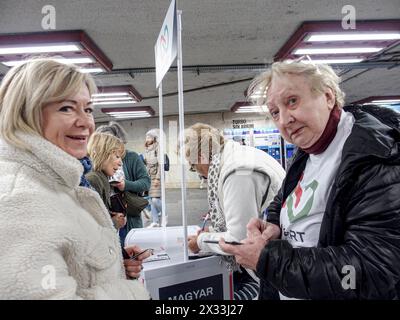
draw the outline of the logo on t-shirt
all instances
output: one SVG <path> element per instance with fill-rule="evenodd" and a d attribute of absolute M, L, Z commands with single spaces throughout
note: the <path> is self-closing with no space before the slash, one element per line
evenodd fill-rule
<path fill-rule="evenodd" d="M 304 191 L 301 186 L 301 182 L 304 176 L 302 175 L 295 189 L 288 197 L 283 205 L 283 209 L 287 205 L 287 212 L 290 223 L 294 222 L 308 216 L 310 212 L 313 205 L 315 192 L 318 187 L 319 183 L 315 179 L 304 188 Z"/>

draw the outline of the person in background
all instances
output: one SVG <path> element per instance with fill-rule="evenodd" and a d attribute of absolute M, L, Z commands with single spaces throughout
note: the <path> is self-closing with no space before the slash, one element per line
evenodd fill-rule
<path fill-rule="evenodd" d="M 389 109 L 377 106 L 352 106 L 344 108 L 344 94 L 339 86 L 339 78 L 330 66 L 296 61 L 275 62 L 270 69 L 254 81 L 249 91 L 259 90 L 266 93 L 266 101 L 258 101 L 268 106 L 269 112 L 284 139 L 298 147 L 291 166 L 278 194 L 268 207 L 267 222 L 255 219 L 248 224 L 247 237 L 240 246 L 232 246 L 220 241 L 221 248 L 226 252 L 234 255 L 240 264 L 256 271 L 258 276 L 262 279 L 261 298 L 269 299 L 271 290 L 263 290 L 272 287 L 281 299 L 400 299 L 400 293 L 400 115 Z"/>
<path fill-rule="evenodd" d="M 98 192 L 110 214 L 114 224 L 114 227 L 118 230 L 126 225 L 126 217 L 124 212 L 113 212 L 110 199 L 113 194 L 113 187 L 110 185 L 109 180 L 118 170 L 122 164 L 122 159 L 125 154 L 125 146 L 121 140 L 112 135 L 104 133 L 94 133 L 90 138 L 88 144 L 88 153 L 93 165 L 93 170 L 86 174 L 86 178 L 94 189 Z"/>
<path fill-rule="evenodd" d="M 79 160 L 86 156 L 88 140 L 94 129 L 93 109 L 90 95 L 96 92 L 96 86 L 90 75 L 81 73 L 77 67 L 57 62 L 51 59 L 33 59 L 10 69 L 3 79 L 0 88 L 0 165 L 2 171 L 0 185 L 0 299 L 148 299 L 149 295 L 143 285 L 137 280 L 129 280 L 126 276 L 137 277 L 141 270 L 141 260 L 150 255 L 150 252 L 136 261 L 122 258 L 119 241 L 109 214 L 97 192 L 86 187 L 79 186 L 83 168 Z M 141 251 L 138 246 L 125 247 L 130 256 Z"/>
<path fill-rule="evenodd" d="M 145 165 L 136 152 L 127 150 L 123 161 L 123 165 L 122 167 L 124 172 L 125 178 L 121 183 L 114 186 L 121 191 L 132 192 L 140 195 L 144 192 L 149 190 L 150 186 L 150 178 L 147 172 Z M 110 122 L 108 125 L 104 125 L 97 128 L 96 132 L 108 133 L 113 135 L 122 140 L 126 146 L 127 140 L 127 135 L 124 129 L 117 122 Z M 127 221 L 126 226 L 120 229 L 120 237 L 123 244 L 127 233 L 134 228 L 143 228 L 143 222 L 140 214 L 136 216 L 132 216 L 128 214 L 127 217 Z"/>
<path fill-rule="evenodd" d="M 253 218 L 259 217 L 278 191 L 286 173 L 277 161 L 264 152 L 255 148 L 240 145 L 240 143 L 230 140 L 226 141 L 220 131 L 206 124 L 198 123 L 185 130 L 185 156 L 191 167 L 191 171 L 196 171 L 202 176 L 207 178 L 208 188 L 208 198 L 211 226 L 198 234 L 190 237 L 188 245 L 190 250 L 195 253 L 200 252 L 209 252 L 223 255 L 228 269 L 233 272 L 235 300 L 254 299 L 258 293 L 258 280 L 251 271 L 249 272 L 238 265 L 232 255 L 228 255 L 220 249 L 218 244 L 206 242 L 210 240 L 218 241 L 222 238 L 238 242 L 246 237 L 246 224 Z"/>
<path fill-rule="evenodd" d="M 144 158 L 144 162 L 151 180 L 151 186 L 149 192 L 150 202 L 151 208 L 152 222 L 149 227 L 160 227 L 160 218 L 162 213 L 161 194 L 161 172 L 159 148 L 159 129 L 153 129 L 147 132 L 146 136 Z"/>

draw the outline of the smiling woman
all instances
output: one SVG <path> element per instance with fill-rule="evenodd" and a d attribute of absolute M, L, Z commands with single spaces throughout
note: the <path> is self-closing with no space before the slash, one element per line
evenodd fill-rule
<path fill-rule="evenodd" d="M 78 159 L 87 155 L 88 140 L 94 129 L 90 97 L 96 90 L 93 79 L 88 75 L 80 72 L 75 66 L 59 63 L 50 59 L 35 59 L 12 68 L 4 78 L 0 87 L 0 165 L 2 172 L 0 179 L 0 266 L 0 299 L 147 299 L 148 295 L 142 284 L 134 280 L 128 280 L 125 276 L 137 276 L 141 268 L 141 261 L 124 262 L 124 268 L 119 241 L 107 210 L 94 190 L 79 186 L 83 169 Z M 120 159 L 115 159 L 104 169 L 108 174 L 120 164 Z M 137 247 L 129 247 L 125 250 L 131 255 L 142 250 Z M 122 152 L 114 154 L 116 158 L 123 156 Z M 49 279 L 53 274 L 55 279 Z"/>
<path fill-rule="evenodd" d="M 82 85 L 78 93 L 72 97 L 60 102 L 51 103 L 45 106 L 42 111 L 43 121 L 43 134 L 46 139 L 58 146 L 66 152 L 79 159 L 83 158 L 87 154 L 86 147 L 89 137 L 94 132 L 93 108 L 91 104 L 89 91 L 86 85 Z"/>

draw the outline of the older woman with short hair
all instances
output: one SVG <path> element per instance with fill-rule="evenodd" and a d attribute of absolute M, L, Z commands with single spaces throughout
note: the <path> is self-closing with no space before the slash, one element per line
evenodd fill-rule
<path fill-rule="evenodd" d="M 254 219 L 248 225 L 248 236 L 243 245 L 234 247 L 221 241 L 221 248 L 228 253 L 234 254 L 239 263 L 257 272 L 262 281 L 261 298 L 269 299 L 270 288 L 276 289 L 281 299 L 295 298 L 302 299 L 400 299 L 400 293 L 400 128 L 400 116 L 396 112 L 377 106 L 354 106 L 343 109 L 344 94 L 339 87 L 339 78 L 329 66 L 303 62 L 286 61 L 274 63 L 270 69 L 255 80 L 249 91 L 260 90 L 266 94 L 266 101 L 258 101 L 267 104 L 271 117 L 285 140 L 297 146 L 298 150 L 280 191 L 268 208 L 268 222 Z"/>
<path fill-rule="evenodd" d="M 96 85 L 90 76 L 79 71 L 77 67 L 60 63 L 50 59 L 36 59 L 12 68 L 5 76 L 0 87 L 0 165 L 2 172 L 0 179 L 0 299 L 148 299 L 148 293 L 139 281 L 126 279 L 125 271 L 130 276 L 138 276 L 141 266 L 132 266 L 128 259 L 123 262 L 119 241 L 109 215 L 100 197 L 94 190 L 79 186 L 83 168 L 78 160 L 86 156 L 88 140 L 94 129 L 93 109 L 90 96 L 96 92 Z M 131 247 L 125 249 L 132 255 L 140 249 Z"/>
<path fill-rule="evenodd" d="M 202 232 L 198 235 L 189 237 L 189 249 L 194 252 L 211 252 L 224 255 L 224 259 L 229 270 L 234 271 L 235 299 L 254 299 L 257 295 L 258 285 L 251 275 L 244 269 L 240 269 L 232 256 L 228 256 L 220 249 L 218 244 L 207 243 L 207 239 L 217 241 L 222 238 L 232 241 L 240 241 L 246 237 L 246 224 L 253 218 L 261 216 L 263 210 L 273 198 L 279 189 L 285 174 L 284 170 L 277 161 L 264 152 L 255 148 L 243 146 L 233 141 L 226 141 L 218 129 L 205 124 L 198 123 L 185 130 L 185 156 L 192 168 L 207 179 L 209 210 L 211 214 L 211 226 L 208 231 Z"/>

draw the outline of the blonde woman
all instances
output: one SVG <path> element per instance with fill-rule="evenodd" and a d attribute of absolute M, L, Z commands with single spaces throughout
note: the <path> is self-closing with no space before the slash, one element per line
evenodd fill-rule
<path fill-rule="evenodd" d="M 94 189 L 98 192 L 110 214 L 113 221 L 114 225 L 117 230 L 125 226 L 126 222 L 126 217 L 124 212 L 113 212 L 111 205 L 110 197 L 115 193 L 112 186 L 110 185 L 109 180 L 118 170 L 122 165 L 122 159 L 125 154 L 125 145 L 121 140 L 114 136 L 109 134 L 95 132 L 90 138 L 88 144 L 88 153 L 92 163 L 92 171 L 86 174 L 86 178 Z"/>
<path fill-rule="evenodd" d="M 278 191 L 285 174 L 284 170 L 277 161 L 264 152 L 254 148 L 241 145 L 237 142 L 231 141 L 226 141 L 220 131 L 207 124 L 198 123 L 185 130 L 185 142 L 186 158 L 191 166 L 191 170 L 196 172 L 207 179 L 209 211 L 211 215 L 211 227 L 198 235 L 189 237 L 189 247 L 192 252 L 212 252 L 224 255 L 228 269 L 233 271 L 235 299 L 254 299 L 258 293 L 257 278 L 251 272 L 239 267 L 233 256 L 227 254 L 219 247 L 218 243 L 209 243 L 208 241 L 218 241 L 222 238 L 231 241 L 240 241 L 246 238 L 246 225 L 253 218 L 259 217 Z"/>
<path fill-rule="evenodd" d="M 107 210 L 97 192 L 79 185 L 83 168 L 78 159 L 86 157 L 88 140 L 94 129 L 93 109 L 90 96 L 97 91 L 94 82 L 88 74 L 81 73 L 76 66 L 59 63 L 50 59 L 36 59 L 12 68 L 5 76 L 0 87 L 0 165 L 2 171 L 0 185 L 0 299 L 149 299 L 148 293 L 139 281 L 126 279 L 126 274 L 131 277 L 138 276 L 141 266 L 122 259 L 119 240 Z M 131 255 L 139 251 L 138 247 L 125 248 Z"/>

